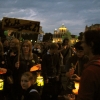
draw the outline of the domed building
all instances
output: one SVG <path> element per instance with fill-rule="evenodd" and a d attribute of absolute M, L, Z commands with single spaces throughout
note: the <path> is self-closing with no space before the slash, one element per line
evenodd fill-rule
<path fill-rule="evenodd" d="M 62 37 L 68 30 L 63 23 L 62 26 L 57 29 L 59 30 L 55 29 L 54 31 L 53 38 L 53 42 L 62 42 Z"/>

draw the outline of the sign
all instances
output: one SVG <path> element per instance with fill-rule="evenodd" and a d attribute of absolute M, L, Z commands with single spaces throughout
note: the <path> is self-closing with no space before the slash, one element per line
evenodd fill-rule
<path fill-rule="evenodd" d="M 43 34 L 38 34 L 38 38 L 37 41 L 40 41 L 38 42 L 43 41 Z"/>
<path fill-rule="evenodd" d="M 8 30 L 19 31 L 30 33 L 39 33 L 40 23 L 41 22 L 37 21 L 26 20 L 13 18 L 3 17 L 2 22 L 2 27 L 4 30 Z"/>

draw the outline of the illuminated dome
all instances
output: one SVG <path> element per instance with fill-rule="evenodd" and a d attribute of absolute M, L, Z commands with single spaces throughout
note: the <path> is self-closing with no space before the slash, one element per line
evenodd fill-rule
<path fill-rule="evenodd" d="M 63 23 L 61 27 L 59 27 L 59 31 L 64 33 L 65 31 L 66 33 L 67 29 Z"/>
<path fill-rule="evenodd" d="M 56 27 L 55 30 L 56 31 L 57 31 Z"/>

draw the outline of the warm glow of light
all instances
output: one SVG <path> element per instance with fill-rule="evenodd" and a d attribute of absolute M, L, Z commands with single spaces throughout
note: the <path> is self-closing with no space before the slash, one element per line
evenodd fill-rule
<path fill-rule="evenodd" d="M 0 79 L 0 90 L 3 90 L 4 82 L 4 80 L 2 79 Z"/>
<path fill-rule="evenodd" d="M 37 86 L 43 86 L 44 85 L 44 81 L 42 76 L 38 76 L 36 82 L 37 82 Z"/>
<path fill-rule="evenodd" d="M 76 43 L 77 42 L 80 40 L 76 39 Z"/>
<path fill-rule="evenodd" d="M 54 40 L 53 43 L 55 42 Z"/>
<path fill-rule="evenodd" d="M 31 71 L 41 70 L 41 64 L 38 64 L 30 68 L 30 72 Z"/>
<path fill-rule="evenodd" d="M 79 82 L 75 82 L 75 89 L 72 90 L 72 92 L 76 95 L 78 95 L 79 86 Z"/>

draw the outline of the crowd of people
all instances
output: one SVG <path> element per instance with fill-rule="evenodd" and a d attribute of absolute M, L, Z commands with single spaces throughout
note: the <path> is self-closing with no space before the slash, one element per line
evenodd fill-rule
<path fill-rule="evenodd" d="M 6 39 L 0 42 L 0 78 L 4 80 L 3 90 L 0 90 L 0 99 L 3 100 L 58 100 L 59 98 L 57 97 L 61 97 L 60 99 L 65 100 L 100 100 L 100 70 L 100 31 L 90 30 L 85 32 L 84 33 L 83 38 L 81 41 L 77 42 L 72 46 L 70 45 L 70 41 L 68 38 L 64 38 L 63 43 L 53 43 L 49 42 L 39 43 L 31 43 L 31 41 L 27 40 L 25 40 L 21 42 L 16 38 L 14 38 L 9 41 Z M 41 88 L 38 87 L 36 82 L 37 74 L 39 73 L 43 76 L 44 82 L 44 86 Z M 80 85 L 78 95 L 75 95 L 72 91 L 75 87 L 74 88 L 74 83 L 75 81 L 79 82 Z M 37 67 L 37 70 L 29 71 L 33 67 Z"/>

